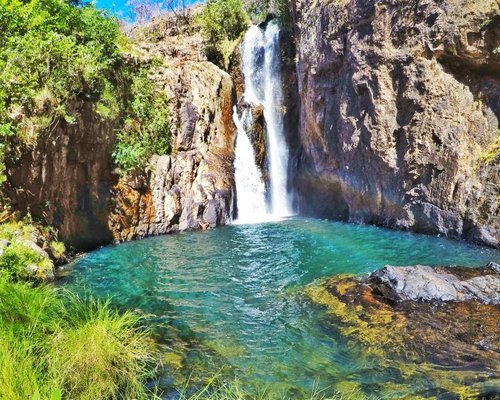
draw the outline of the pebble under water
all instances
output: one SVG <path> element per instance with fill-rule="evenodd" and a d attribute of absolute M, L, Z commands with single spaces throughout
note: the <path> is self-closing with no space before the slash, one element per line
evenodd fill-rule
<path fill-rule="evenodd" d="M 417 398 L 435 384 L 422 373 L 422 379 L 404 385 L 401 372 L 376 358 L 365 356 L 363 349 L 345 340 L 325 318 L 325 310 L 307 301 L 302 293 L 305 286 L 321 278 L 339 274 L 366 274 L 387 264 L 401 266 L 417 264 L 479 266 L 491 261 L 500 262 L 500 252 L 447 239 L 394 231 L 375 227 L 354 225 L 311 219 L 294 218 L 279 222 L 250 225 L 236 225 L 204 232 L 192 232 L 148 239 L 104 248 L 86 255 L 67 267 L 59 283 L 75 291 L 85 291 L 97 297 L 112 297 L 112 302 L 121 308 L 136 309 L 147 314 L 157 336 L 167 346 L 165 368 L 161 386 L 174 387 L 180 378 L 189 376 L 193 386 L 219 373 L 238 380 L 245 389 L 260 391 L 265 388 L 271 393 L 290 398 L 304 398 L 316 387 L 323 389 L 325 394 L 346 388 L 368 396 L 374 395 L 384 398 Z M 175 391 L 167 391 L 167 398 L 175 398 Z"/>

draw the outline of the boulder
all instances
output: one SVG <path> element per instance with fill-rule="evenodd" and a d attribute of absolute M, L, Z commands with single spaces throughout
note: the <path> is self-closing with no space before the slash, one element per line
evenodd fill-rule
<path fill-rule="evenodd" d="M 460 275 L 461 269 L 445 268 L 437 268 L 418 265 L 409 267 L 401 267 L 387 266 L 372 273 L 368 279 L 368 283 L 373 286 L 374 290 L 390 301 L 438 301 L 442 302 L 476 300 L 485 304 L 500 304 L 500 274 L 489 266 L 477 270 L 478 276 L 464 278 Z"/>

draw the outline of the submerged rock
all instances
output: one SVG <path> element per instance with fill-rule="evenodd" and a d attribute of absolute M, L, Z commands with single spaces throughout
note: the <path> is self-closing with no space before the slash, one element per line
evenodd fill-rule
<path fill-rule="evenodd" d="M 400 374 L 403 381 L 414 382 L 424 377 L 428 387 L 423 393 L 423 397 L 456 396 L 451 398 L 479 398 L 490 389 L 500 387 L 500 275 L 493 262 L 487 266 L 479 268 L 445 267 L 434 268 L 426 266 L 400 267 L 387 266 L 367 277 L 337 276 L 306 288 L 306 296 L 312 301 L 326 309 L 325 322 L 327 329 L 361 351 L 366 357 L 377 359 L 382 368 L 390 368 Z M 500 391 L 494 391 L 494 395 L 500 395 Z"/>

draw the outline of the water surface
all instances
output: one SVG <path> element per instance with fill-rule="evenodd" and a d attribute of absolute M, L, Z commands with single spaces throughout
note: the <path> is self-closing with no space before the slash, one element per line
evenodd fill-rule
<path fill-rule="evenodd" d="M 77 290 L 84 288 L 99 297 L 111 296 L 118 306 L 139 310 L 151 315 L 150 320 L 167 343 L 174 335 L 185 342 L 179 355 L 185 376 L 192 373 L 193 382 L 201 369 L 208 375 L 223 370 L 239 378 L 243 385 L 272 388 L 297 398 L 315 386 L 334 388 L 347 382 L 366 393 L 380 394 L 387 383 L 397 383 L 401 377 L 389 368 L 380 368 L 377 361 L 364 357 L 362 349 L 353 348 L 325 320 L 324 310 L 307 302 L 300 294 L 305 286 L 323 277 L 339 274 L 366 274 L 387 264 L 404 266 L 416 264 L 478 266 L 490 261 L 500 262 L 500 252 L 494 250 L 445 239 L 383 229 L 310 219 L 296 219 L 253 225 L 236 225 L 205 232 L 194 232 L 154 238 L 104 248 L 88 254 L 71 265 L 61 282 Z M 415 387 L 407 390 L 418 392 L 425 384 L 415 382 Z M 164 384 L 170 383 L 168 370 Z"/>

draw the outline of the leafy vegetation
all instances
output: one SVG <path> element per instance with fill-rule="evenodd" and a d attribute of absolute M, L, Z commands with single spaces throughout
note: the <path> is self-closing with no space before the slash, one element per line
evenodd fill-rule
<path fill-rule="evenodd" d="M 98 99 L 109 81 L 114 67 L 120 56 L 118 44 L 120 35 L 119 27 L 116 20 L 89 4 L 76 7 L 64 0 L 0 0 L 0 118 L 2 136 L 13 135 L 23 144 L 34 144 L 39 133 L 52 126 L 58 118 L 72 124 L 75 117 L 69 114 L 69 103 L 77 98 Z"/>
<path fill-rule="evenodd" d="M 488 165 L 493 163 L 500 155 L 500 129 L 496 134 L 495 138 L 491 144 L 481 153 L 479 157 L 479 163 L 484 164 Z"/>
<path fill-rule="evenodd" d="M 207 57 L 209 60 L 222 67 L 226 66 L 230 55 L 234 49 L 234 43 L 246 29 L 248 25 L 248 18 L 241 0 L 209 0 L 206 5 L 203 11 L 198 17 L 196 22 L 201 29 L 205 40 L 205 49 Z"/>
<path fill-rule="evenodd" d="M 155 372 L 155 346 L 145 330 L 141 328 L 141 318 L 133 312 L 118 313 L 111 308 L 109 303 L 91 299 L 87 300 L 45 286 L 33 287 L 26 283 L 15 283 L 2 276 L 0 282 L 0 399 L 5 400 L 47 399 L 54 400 L 63 398 L 96 400 L 103 399 L 150 399 L 152 395 L 145 387 L 145 383 Z"/>
<path fill-rule="evenodd" d="M 43 281 L 53 276 L 54 262 L 49 258 L 49 254 L 56 260 L 62 259 L 65 255 L 66 250 L 64 244 L 55 240 L 55 233 L 49 228 L 45 228 L 36 225 L 28 218 L 22 221 L 10 221 L 0 224 L 0 274 L 14 280 L 26 280 Z"/>
<path fill-rule="evenodd" d="M 170 151 L 170 131 L 168 109 L 168 99 L 165 93 L 156 90 L 148 76 L 149 69 L 143 67 L 138 70 L 133 70 L 129 73 L 130 87 L 127 96 L 129 100 L 127 104 L 126 116 L 123 129 L 117 135 L 118 141 L 114 157 L 116 164 L 127 172 L 139 168 L 143 168 L 153 154 L 163 155 Z"/>

